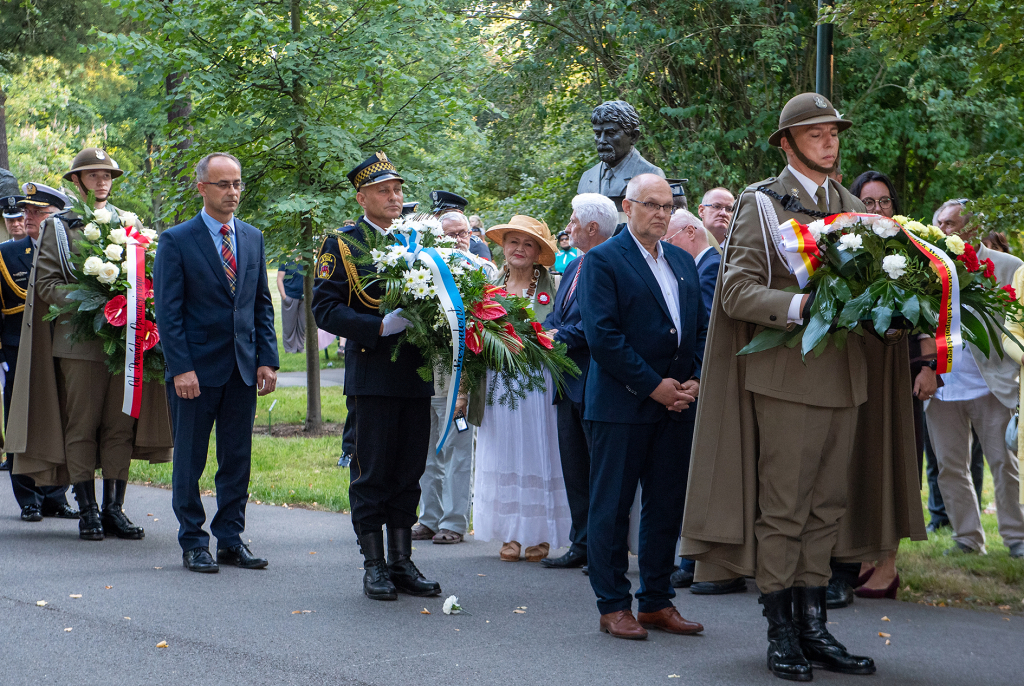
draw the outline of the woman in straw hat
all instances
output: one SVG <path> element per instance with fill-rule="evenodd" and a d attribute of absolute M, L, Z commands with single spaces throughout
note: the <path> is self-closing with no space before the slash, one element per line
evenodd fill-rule
<path fill-rule="evenodd" d="M 501 559 L 509 561 L 519 560 L 524 545 L 526 560 L 537 562 L 547 556 L 551 546 L 557 548 L 569 543 L 570 516 L 557 445 L 557 426 L 551 379 L 546 372 L 547 388 L 527 394 L 514 411 L 497 403 L 487 408 L 478 433 L 474 502 L 474 534 L 477 541 L 502 540 Z M 555 262 L 555 250 L 550 232 L 544 222 L 525 215 L 514 215 L 508 223 L 491 227 L 486 233 L 488 238 L 502 246 L 506 264 L 493 282 L 509 292 L 530 299 L 537 321 L 542 321 L 552 309 L 555 291 L 549 269 Z"/>

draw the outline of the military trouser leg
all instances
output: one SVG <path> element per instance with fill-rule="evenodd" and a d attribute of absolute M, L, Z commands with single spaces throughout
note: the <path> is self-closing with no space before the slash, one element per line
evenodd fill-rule
<path fill-rule="evenodd" d="M 756 584 L 762 593 L 771 593 L 795 586 L 826 586 L 831 575 L 829 560 L 838 535 L 838 521 L 845 511 L 848 494 L 848 471 L 857 417 L 857 408 L 829 408 L 809 406 L 755 394 L 754 400 L 759 432 L 758 487 L 759 514 L 754 529 L 757 540 L 757 557 Z"/>
<path fill-rule="evenodd" d="M 124 375 L 110 375 L 104 362 L 61 358 L 59 382 L 66 401 L 67 425 L 65 431 L 65 449 L 68 469 L 72 483 L 94 479 L 96 468 L 102 468 L 103 478 L 127 480 L 128 476 L 134 438 L 135 419 L 121 411 L 124 388 Z"/>

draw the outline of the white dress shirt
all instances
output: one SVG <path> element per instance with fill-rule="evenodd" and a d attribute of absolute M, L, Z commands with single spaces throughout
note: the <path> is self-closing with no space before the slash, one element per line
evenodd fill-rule
<path fill-rule="evenodd" d="M 695 259 L 695 263 L 699 265 L 701 260 L 709 251 L 714 249 L 711 245 L 704 249 L 697 255 Z"/>
<path fill-rule="evenodd" d="M 662 242 L 657 241 L 657 255 L 653 256 L 640 242 L 630 229 L 630 234 L 658 283 L 669 310 L 677 340 L 677 346 L 681 341 L 681 323 L 679 311 L 678 283 L 676 275 L 672 271 L 665 257 Z"/>
<path fill-rule="evenodd" d="M 942 375 L 943 385 L 936 390 L 933 398 L 944 401 L 963 401 L 977 399 L 987 395 L 991 392 L 977 364 L 969 347 L 965 343 L 957 371 L 947 373 Z"/>

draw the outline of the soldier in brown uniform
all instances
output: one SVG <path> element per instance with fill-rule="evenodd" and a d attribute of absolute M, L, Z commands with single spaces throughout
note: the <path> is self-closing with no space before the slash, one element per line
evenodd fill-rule
<path fill-rule="evenodd" d="M 57 319 L 51 338 L 41 318 L 49 305 L 65 305 L 69 292 L 61 287 L 77 280 L 68 255 L 82 238 L 83 220 L 73 212 L 65 212 L 45 222 L 30 294 L 41 302 L 26 304 L 26 328 L 30 327 L 31 345 L 22 345 L 22 353 L 28 352 L 30 373 L 26 375 L 24 396 L 30 398 L 10 439 L 16 446 L 15 472 L 31 474 L 38 484 L 71 483 L 80 508 L 80 538 L 101 541 L 106 533 L 129 539 L 142 539 L 145 531 L 125 517 L 123 506 L 132 456 L 156 462 L 169 462 L 172 444 L 169 415 L 161 383 L 145 383 L 139 421 L 122 412 L 124 374 L 112 375 L 106 367 L 107 356 L 99 339 L 73 343 L 68 314 Z M 108 208 L 115 223 L 120 221 L 117 210 L 108 203 L 112 181 L 123 173 L 102 148 L 87 148 L 76 156 L 65 178 L 74 184 L 83 198 L 93 193 L 95 209 Z M 102 513 L 96 500 L 94 476 L 97 468 L 102 469 L 104 484 Z M 37 417 L 64 417 L 60 445 L 55 440 L 55 426 Z M 50 356 L 53 360 L 52 376 L 47 368 Z M 20 413 L 14 412 L 10 423 L 15 424 Z M 22 382 L 16 379 L 16 394 Z"/>

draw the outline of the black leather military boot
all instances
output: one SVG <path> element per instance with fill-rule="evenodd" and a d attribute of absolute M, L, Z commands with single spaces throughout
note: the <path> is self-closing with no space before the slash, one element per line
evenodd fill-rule
<path fill-rule="evenodd" d="M 767 665 L 772 674 L 783 679 L 797 681 L 811 681 L 813 676 L 811 666 L 801 649 L 797 629 L 793 619 L 792 589 L 784 589 L 780 591 L 760 595 L 758 602 L 764 606 L 763 614 L 768 620 L 768 635 L 769 646 L 767 656 Z"/>
<path fill-rule="evenodd" d="M 434 596 L 441 593 L 441 588 L 438 582 L 427 580 L 411 560 L 411 528 L 401 529 L 395 529 L 388 527 L 388 552 L 390 577 L 398 591 L 415 596 Z"/>
<path fill-rule="evenodd" d="M 134 525 L 127 517 L 123 511 L 123 506 L 127 484 L 127 480 L 103 479 L 104 488 L 103 503 L 101 519 L 104 532 L 108 535 L 115 535 L 119 538 L 136 540 L 144 538 L 144 528 Z"/>
<path fill-rule="evenodd" d="M 369 598 L 377 600 L 397 600 L 396 588 L 390 577 L 384 551 L 383 530 L 378 530 L 362 534 L 358 538 L 361 552 L 364 557 L 364 576 L 363 580 L 364 594 Z"/>
<path fill-rule="evenodd" d="M 79 534 L 81 539 L 99 541 L 104 539 L 103 527 L 95 494 L 95 482 L 91 479 L 73 484 L 73 492 L 79 506 Z"/>
<path fill-rule="evenodd" d="M 827 629 L 826 587 L 800 587 L 793 589 L 793 609 L 794 621 L 799 632 L 799 643 L 804 654 L 813 665 L 831 671 L 849 674 L 873 674 L 876 668 L 872 659 L 868 657 L 850 655 L 844 646 L 835 639 Z"/>

